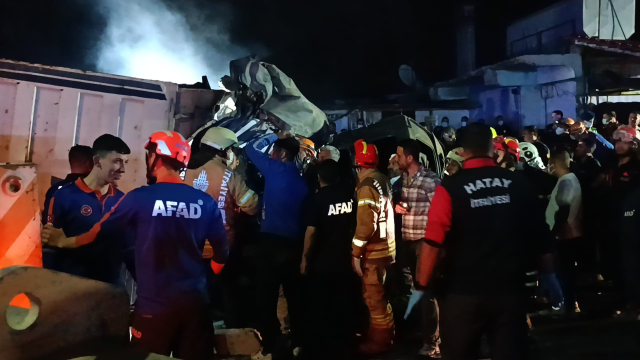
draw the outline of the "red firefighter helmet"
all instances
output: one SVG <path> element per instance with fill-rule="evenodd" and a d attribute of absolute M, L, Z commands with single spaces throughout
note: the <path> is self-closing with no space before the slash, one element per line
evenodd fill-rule
<path fill-rule="evenodd" d="M 356 166 L 360 167 L 369 168 L 375 168 L 378 163 L 378 152 L 376 146 L 372 144 L 368 144 L 363 140 L 357 140 L 354 145 L 355 149 L 355 160 Z"/>
<path fill-rule="evenodd" d="M 497 150 L 510 153 L 514 155 L 519 162 L 520 156 L 520 148 L 517 140 L 510 138 L 506 138 L 502 136 L 499 136 L 493 139 L 494 147 Z"/>
<path fill-rule="evenodd" d="M 182 135 L 177 132 L 171 131 L 159 131 L 152 134 L 145 145 L 144 148 L 148 150 L 154 150 L 159 155 L 168 157 L 176 160 L 182 163 L 186 167 L 189 161 L 191 153 L 191 148 L 189 144 Z M 150 149 L 152 144 L 154 144 L 155 149 Z"/>

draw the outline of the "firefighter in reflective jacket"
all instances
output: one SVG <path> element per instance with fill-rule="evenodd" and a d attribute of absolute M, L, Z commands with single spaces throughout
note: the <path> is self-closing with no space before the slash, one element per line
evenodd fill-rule
<path fill-rule="evenodd" d="M 370 313 L 370 327 L 364 342 L 360 346 L 360 353 L 375 354 L 389 350 L 392 344 L 394 335 L 394 324 L 391 306 L 385 298 L 384 289 L 384 282 L 387 266 L 394 262 L 396 248 L 395 244 L 394 219 L 391 186 L 388 178 L 376 169 L 378 162 L 377 147 L 362 140 L 358 140 L 355 144 L 355 160 L 358 173 L 359 183 L 356 188 L 358 201 L 357 225 L 352 248 L 354 270 L 362 277 L 364 298 Z"/>
<path fill-rule="evenodd" d="M 201 141 L 198 157 L 208 161 L 201 166 L 194 169 L 187 169 L 184 182 L 210 195 L 216 200 L 221 211 L 230 246 L 230 254 L 224 269 L 220 273 L 218 279 L 222 289 L 224 312 L 224 320 L 227 327 L 233 328 L 247 326 L 242 322 L 244 292 L 239 280 L 243 278 L 243 254 L 242 239 L 236 240 L 236 228 L 240 215 L 236 212 L 241 211 L 249 215 L 255 215 L 258 211 L 258 195 L 248 187 L 240 175 L 228 167 L 234 160 L 235 155 L 230 148 L 238 142 L 237 137 L 233 131 L 220 127 L 215 127 L 208 129 Z M 203 257 L 209 260 L 213 254 L 210 244 L 206 242 Z"/>
<path fill-rule="evenodd" d="M 227 167 L 227 162 L 232 163 L 234 155 L 230 148 L 238 142 L 237 137 L 233 131 L 220 127 L 215 127 L 208 130 L 201 140 L 200 151 L 212 159 L 199 168 L 186 170 L 185 183 L 192 184 L 194 188 L 201 190 L 212 196 L 217 202 L 222 214 L 230 245 L 233 246 L 235 238 L 235 233 L 233 225 L 235 212 L 239 210 L 250 215 L 256 214 L 258 210 L 258 195 L 248 188 L 242 177 Z"/>
<path fill-rule="evenodd" d="M 213 356 L 211 344 L 213 332 L 212 320 L 210 316 L 205 267 L 202 262 L 202 253 L 207 239 L 213 247 L 212 267 L 222 267 L 228 256 L 227 234 L 223 226 L 221 213 L 215 200 L 210 196 L 183 183 L 178 171 L 188 165 L 191 149 L 187 141 L 178 132 L 160 131 L 151 135 L 146 145 L 147 176 L 150 186 L 142 186 L 127 193 L 90 231 L 75 237 L 67 238 L 62 230 L 46 224 L 42 232 L 42 240 L 50 245 L 65 248 L 74 248 L 88 244 L 103 235 L 115 240 L 125 228 L 135 231 L 135 251 L 136 273 L 138 286 L 136 305 L 131 324 L 132 346 L 150 352 L 183 359 L 207 359 Z"/>

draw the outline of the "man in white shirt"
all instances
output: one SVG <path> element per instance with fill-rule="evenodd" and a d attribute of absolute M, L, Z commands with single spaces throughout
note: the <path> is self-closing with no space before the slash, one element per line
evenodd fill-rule
<path fill-rule="evenodd" d="M 569 315 L 579 311 L 575 297 L 575 287 L 577 275 L 576 263 L 578 259 L 579 247 L 583 245 L 581 239 L 583 235 L 582 220 L 582 192 L 578 178 L 569 170 L 570 162 L 569 154 L 565 151 L 552 152 L 549 162 L 549 172 L 559 179 L 551 195 L 550 201 L 546 211 L 546 221 L 556 238 L 560 265 L 559 272 L 565 303 L 565 311 Z"/>

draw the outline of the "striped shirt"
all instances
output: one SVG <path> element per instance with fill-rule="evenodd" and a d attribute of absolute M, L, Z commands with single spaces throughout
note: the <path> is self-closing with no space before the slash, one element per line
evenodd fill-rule
<path fill-rule="evenodd" d="M 409 208 L 409 214 L 403 215 L 402 224 L 402 232 L 403 240 L 414 241 L 424 238 L 424 232 L 427 225 L 429 208 L 434 195 L 436 186 L 440 186 L 441 180 L 434 172 L 421 166 L 411 179 L 406 172 L 403 176 L 403 183 L 401 201 L 405 202 Z"/>

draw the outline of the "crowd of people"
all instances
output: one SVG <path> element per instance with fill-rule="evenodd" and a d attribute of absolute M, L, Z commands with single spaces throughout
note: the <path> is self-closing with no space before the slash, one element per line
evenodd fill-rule
<path fill-rule="evenodd" d="M 626 306 L 618 315 L 639 318 L 640 292 L 636 204 L 640 205 L 637 113 L 632 114 L 627 125 L 619 125 L 613 112 L 606 114 L 596 129 L 592 121 L 577 122 L 556 111 L 549 128 L 525 127 L 519 140 L 501 117 L 496 128 L 464 118 L 463 127 L 454 131 L 445 120 L 434 131 L 447 151 L 446 173 L 441 177 L 420 162 L 421 144 L 413 139 L 400 140 L 387 169 L 381 169 L 377 146 L 358 139 L 349 155 L 329 145 L 318 148 L 309 139 L 293 137 L 286 132 L 265 135 L 239 148 L 236 134 L 225 128 L 211 128 L 203 135 L 197 153 L 178 132 L 154 132 L 145 146 L 149 185 L 124 194 L 117 189 L 131 150 L 122 140 L 109 134 L 97 138 L 92 147 L 74 146 L 69 153 L 71 175 L 47 191 L 42 232 L 44 267 L 121 286 L 123 264 L 137 282 L 137 296 L 131 322 L 132 347 L 185 359 L 209 359 L 212 355 L 213 320 L 222 318 L 228 328 L 256 327 L 265 353 L 278 358 L 349 358 L 353 351 L 372 356 L 393 349 L 395 335 L 417 322 L 423 345 L 418 354 L 431 358 L 468 359 L 477 357 L 482 342 L 487 343 L 493 359 L 526 359 L 527 350 L 527 313 L 531 313 L 530 298 L 545 302 L 541 314 L 572 317 L 579 312 L 578 280 L 582 275 L 596 281 L 609 280 L 625 294 Z M 278 318 L 282 292 L 286 299 L 288 316 Z"/>

